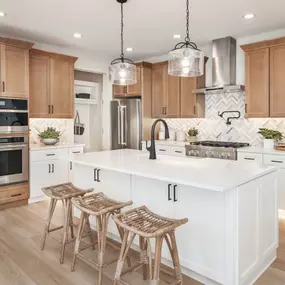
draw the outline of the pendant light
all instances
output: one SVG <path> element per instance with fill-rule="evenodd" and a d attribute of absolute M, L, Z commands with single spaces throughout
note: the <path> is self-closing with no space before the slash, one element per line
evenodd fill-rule
<path fill-rule="evenodd" d="M 131 60 L 124 57 L 124 23 L 124 17 L 123 4 L 127 2 L 127 0 L 117 0 L 117 2 L 121 4 L 121 53 L 120 57 L 112 61 L 110 66 L 109 69 L 110 81 L 115 85 L 130 85 L 135 84 L 137 83 L 137 79 L 136 66 Z"/>
<path fill-rule="evenodd" d="M 203 75 L 204 71 L 204 55 L 202 51 L 198 49 L 196 44 L 190 41 L 189 30 L 189 0 L 186 0 L 186 34 L 185 41 L 178 43 L 170 53 L 169 52 L 168 71 L 169 75 L 183 77 L 195 77 Z"/>

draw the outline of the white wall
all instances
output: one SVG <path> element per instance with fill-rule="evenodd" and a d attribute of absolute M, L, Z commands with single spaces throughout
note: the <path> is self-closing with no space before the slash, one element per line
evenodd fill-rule
<path fill-rule="evenodd" d="M 109 65 L 112 59 L 99 55 L 95 56 L 94 52 L 86 51 L 75 48 L 67 48 L 49 45 L 44 44 L 36 43 L 34 47 L 35 48 L 47 51 L 65 54 L 68 55 L 78 57 L 78 59 L 75 64 L 75 69 L 79 70 L 86 71 L 103 74 L 103 93 L 102 98 L 103 102 L 102 109 L 102 126 L 103 130 L 102 139 L 102 149 L 106 150 L 110 149 L 111 145 L 110 118 L 110 102 L 112 99 L 112 86 L 109 81 L 108 70 Z"/>
<path fill-rule="evenodd" d="M 285 36 L 285 29 L 277 30 L 260 34 L 250 36 L 241 38 L 237 38 L 237 53 L 236 76 L 236 83 L 244 85 L 245 83 L 245 58 L 243 50 L 239 47 L 242 45 L 268 40 L 283 37 Z M 212 45 L 211 43 L 207 45 L 199 48 L 204 52 L 205 56 L 209 57 L 206 68 L 206 86 L 212 86 L 212 63 L 211 59 L 212 55 Z M 163 56 L 153 57 L 144 60 L 150 62 L 157 62 L 164 61 L 168 59 L 168 55 L 161 55 Z"/>

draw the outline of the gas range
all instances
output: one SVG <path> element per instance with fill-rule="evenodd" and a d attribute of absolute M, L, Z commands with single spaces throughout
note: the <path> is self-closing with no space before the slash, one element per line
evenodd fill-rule
<path fill-rule="evenodd" d="M 237 160 L 237 148 L 246 147 L 250 146 L 249 145 L 248 143 L 228 142 L 212 141 L 198 141 L 200 142 L 191 143 L 190 145 L 186 145 L 186 155 L 188 156 L 199 157 L 204 157 L 215 158 L 231 160 Z"/>

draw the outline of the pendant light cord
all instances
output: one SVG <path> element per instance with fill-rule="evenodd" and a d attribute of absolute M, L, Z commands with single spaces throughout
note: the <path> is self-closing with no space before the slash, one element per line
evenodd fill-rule
<path fill-rule="evenodd" d="M 124 40 L 123 36 L 124 32 L 124 16 L 123 3 L 121 3 L 121 58 L 123 63 L 124 61 Z"/>
<path fill-rule="evenodd" d="M 189 6 L 189 0 L 186 0 L 186 33 L 185 42 L 188 43 L 190 42 L 190 38 L 189 25 L 190 27 L 189 18 L 189 13 L 190 15 Z"/>

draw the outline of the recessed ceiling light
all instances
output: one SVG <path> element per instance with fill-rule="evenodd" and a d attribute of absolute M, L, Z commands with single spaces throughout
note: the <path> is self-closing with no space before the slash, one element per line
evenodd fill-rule
<path fill-rule="evenodd" d="M 6 16 L 6 13 L 1 11 L 0 12 L 0 17 L 2 17 Z"/>
<path fill-rule="evenodd" d="M 256 16 L 252 13 L 251 13 L 244 15 L 243 18 L 246 19 L 251 19 L 255 17 Z"/>
<path fill-rule="evenodd" d="M 72 35 L 76 38 L 82 38 L 82 34 L 78 33 L 74 33 L 74 35 Z"/>
<path fill-rule="evenodd" d="M 176 34 L 172 36 L 174 37 L 172 38 L 176 39 L 180 39 L 182 37 L 180 35 Z"/>
<path fill-rule="evenodd" d="M 131 47 L 129 47 L 125 49 L 127 50 L 125 51 L 129 52 L 133 52 L 133 48 Z"/>

